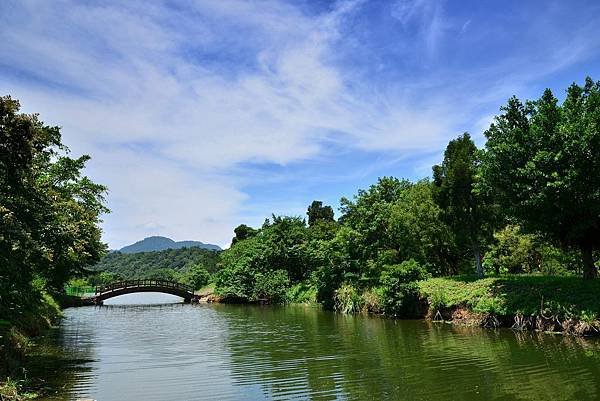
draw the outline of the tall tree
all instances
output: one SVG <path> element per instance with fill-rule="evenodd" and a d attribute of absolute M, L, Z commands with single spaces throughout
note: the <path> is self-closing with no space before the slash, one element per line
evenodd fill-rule
<path fill-rule="evenodd" d="M 323 202 L 314 200 L 308 208 L 307 212 L 308 218 L 308 225 L 311 226 L 320 221 L 323 222 L 330 222 L 334 221 L 334 213 L 332 207 L 327 205 L 323 207 Z"/>
<path fill-rule="evenodd" d="M 445 219 L 451 227 L 459 244 L 470 247 L 473 253 L 476 275 L 483 276 L 481 244 L 483 238 L 487 235 L 486 224 L 490 216 L 490 211 L 483 196 L 475 189 L 476 175 L 479 164 L 478 151 L 469 134 L 465 133 L 455 139 L 450 141 L 445 150 L 443 164 L 433 166 L 434 192 L 434 198 L 443 211 Z"/>
<path fill-rule="evenodd" d="M 561 106 L 548 88 L 538 101 L 523 103 L 513 96 L 486 133 L 488 140 L 483 158 L 482 174 L 485 182 L 494 192 L 504 209 L 511 215 L 519 219 L 528 232 L 542 232 L 565 245 L 579 248 L 582 254 L 584 279 L 597 277 L 597 269 L 594 262 L 594 252 L 600 245 L 600 83 L 587 78 L 583 87 L 574 83 L 568 88 L 565 102 Z"/>
<path fill-rule="evenodd" d="M 19 102 L 7 96 L 0 98 L 0 313 L 17 313 L 26 306 L 28 294 L 35 298 L 36 294 L 32 287 L 33 277 L 43 280 L 48 290 L 59 290 L 72 274 L 79 272 L 86 266 L 98 260 L 105 249 L 98 224 L 100 215 L 107 211 L 103 204 L 106 188 L 93 182 L 80 174 L 89 156 L 73 159 L 66 156 L 68 150 L 61 142 L 60 128 L 43 125 L 36 115 L 19 114 Z"/>

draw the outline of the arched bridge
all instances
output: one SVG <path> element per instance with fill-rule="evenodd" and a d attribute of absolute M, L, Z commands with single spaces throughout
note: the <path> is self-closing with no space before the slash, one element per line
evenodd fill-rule
<path fill-rule="evenodd" d="M 195 299 L 194 291 L 192 287 L 178 282 L 165 280 L 142 279 L 138 280 L 128 280 L 115 282 L 102 286 L 96 287 L 94 296 L 88 299 L 95 304 L 102 304 L 104 300 L 114 297 L 131 293 L 148 292 L 156 292 L 165 293 L 181 297 L 187 303 Z"/>

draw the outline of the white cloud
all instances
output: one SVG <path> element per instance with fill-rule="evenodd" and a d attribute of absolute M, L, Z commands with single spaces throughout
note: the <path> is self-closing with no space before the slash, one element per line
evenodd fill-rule
<path fill-rule="evenodd" d="M 33 1 L 17 3 L 0 18 L 0 65 L 17 66 L 19 77 L 0 75 L 0 85 L 21 100 L 26 111 L 38 111 L 46 122 L 62 125 L 65 142 L 77 153 L 91 153 L 90 175 L 110 187 L 109 206 L 114 212 L 105 218 L 106 240 L 115 248 L 154 233 L 179 239 L 197 239 L 227 245 L 233 228 L 242 217 L 246 195 L 240 189 L 247 178 L 236 167 L 245 162 L 269 162 L 283 165 L 320 156 L 323 142 L 332 141 L 342 146 L 371 151 L 428 152 L 442 147 L 460 123 L 468 119 L 478 102 L 496 100 L 508 87 L 497 82 L 498 90 L 477 90 L 471 76 L 431 76 L 415 81 L 409 78 L 377 90 L 368 82 L 355 82 L 352 67 L 336 63 L 336 51 L 347 40 L 339 33 L 348 19 L 360 11 L 361 2 L 339 2 L 328 12 L 310 18 L 289 2 L 189 1 L 184 11 L 160 2 L 109 2 L 96 6 L 72 1 L 56 2 Z M 442 7 L 427 0 L 398 2 L 392 13 L 403 24 L 417 23 L 427 56 L 434 57 L 447 24 Z"/>

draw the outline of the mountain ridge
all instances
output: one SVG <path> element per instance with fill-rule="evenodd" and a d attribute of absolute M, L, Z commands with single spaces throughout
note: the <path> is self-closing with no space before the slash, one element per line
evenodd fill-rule
<path fill-rule="evenodd" d="M 218 246 L 213 244 L 209 244 L 198 241 L 189 240 L 181 241 L 175 241 L 167 237 L 161 236 L 151 236 L 121 248 L 116 251 L 123 253 L 131 253 L 150 252 L 161 251 L 169 249 L 173 249 L 190 248 L 194 247 L 217 251 L 223 250 Z"/>

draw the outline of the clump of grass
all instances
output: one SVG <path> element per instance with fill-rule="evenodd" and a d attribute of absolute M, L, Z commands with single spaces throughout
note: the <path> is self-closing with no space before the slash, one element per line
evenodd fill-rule
<path fill-rule="evenodd" d="M 334 307 L 336 311 L 344 313 L 349 314 L 357 313 L 361 311 L 363 304 L 363 300 L 355 287 L 349 284 L 344 284 L 336 290 L 334 295 L 335 305 Z"/>
<path fill-rule="evenodd" d="M 0 400 L 5 401 L 21 401 L 34 399 L 38 397 L 37 393 L 27 392 L 23 392 L 22 387 L 21 381 L 14 380 L 10 378 L 5 379 L 7 380 L 0 382 Z"/>
<path fill-rule="evenodd" d="M 381 289 L 379 288 L 365 290 L 361 295 L 361 299 L 363 311 L 367 313 L 372 313 L 379 314 L 383 312 L 382 301 Z"/>
<path fill-rule="evenodd" d="M 290 287 L 286 292 L 286 301 L 290 303 L 307 304 L 315 304 L 318 302 L 316 300 L 317 290 L 314 286 L 304 282 L 300 282 Z"/>
<path fill-rule="evenodd" d="M 435 288 L 432 292 L 428 299 L 429 304 L 432 310 L 436 311 L 436 312 L 447 307 L 448 305 L 448 297 L 446 292 L 439 288 Z"/>

